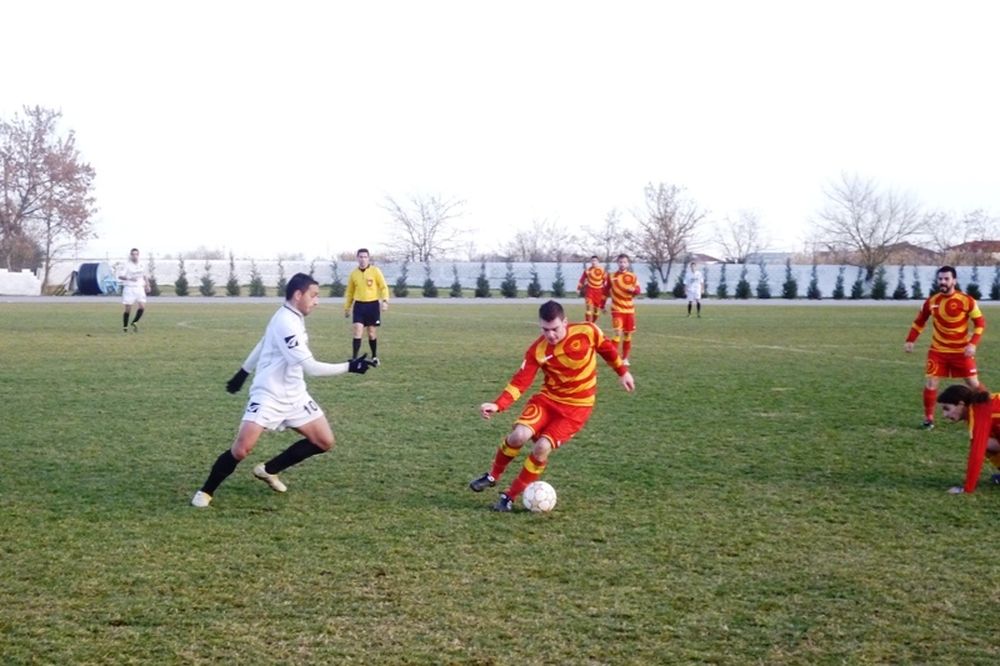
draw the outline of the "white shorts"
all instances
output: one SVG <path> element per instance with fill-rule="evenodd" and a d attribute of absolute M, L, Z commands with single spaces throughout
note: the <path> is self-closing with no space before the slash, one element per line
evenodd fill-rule
<path fill-rule="evenodd" d="M 144 287 L 125 286 L 123 290 L 122 301 L 123 305 L 131 305 L 137 302 L 145 305 L 147 298 Z"/>
<path fill-rule="evenodd" d="M 307 392 L 301 399 L 293 403 L 285 403 L 268 400 L 258 400 L 251 396 L 247 404 L 242 421 L 251 421 L 269 430 L 282 431 L 288 428 L 297 428 L 324 416 L 324 412 Z"/>

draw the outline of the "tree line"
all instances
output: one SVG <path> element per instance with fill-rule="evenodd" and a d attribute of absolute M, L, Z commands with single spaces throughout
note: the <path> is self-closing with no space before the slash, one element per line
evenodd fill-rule
<path fill-rule="evenodd" d="M 724 261 L 743 265 L 770 245 L 757 212 L 743 209 L 733 217 L 717 219 L 679 184 L 649 182 L 642 189 L 640 204 L 626 211 L 612 207 L 598 225 L 570 225 L 547 218 L 532 220 L 526 229 L 512 230 L 509 239 L 491 253 L 479 252 L 463 223 L 465 200 L 433 194 L 417 194 L 404 198 L 388 196 L 380 203 L 392 229 L 383 256 L 391 260 L 420 263 L 463 256 L 494 261 L 575 261 L 594 255 L 609 263 L 621 251 L 648 265 L 661 284 L 667 284 L 674 265 L 705 249 L 721 252 Z M 59 128 L 61 112 L 34 106 L 8 120 L 0 118 L 0 189 L 0 265 L 10 270 L 30 269 L 38 272 L 47 286 L 51 265 L 75 245 L 93 237 L 97 203 L 93 191 L 96 169 L 84 160 L 77 149 L 75 132 Z M 944 256 L 947 250 L 971 241 L 996 239 L 1000 220 L 981 207 L 960 213 L 925 208 L 911 195 L 879 186 L 876 180 L 845 172 L 823 189 L 823 204 L 812 221 L 805 254 L 824 257 L 826 263 L 842 263 L 863 268 L 865 282 L 870 284 L 895 251 L 910 244 L 922 245 Z"/>

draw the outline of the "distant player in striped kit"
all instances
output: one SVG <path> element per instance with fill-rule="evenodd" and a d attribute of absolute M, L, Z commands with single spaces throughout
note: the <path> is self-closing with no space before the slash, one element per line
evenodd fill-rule
<path fill-rule="evenodd" d="M 921 427 L 928 430 L 934 428 L 934 413 L 939 381 L 942 377 L 962 378 L 970 388 L 977 389 L 979 385 L 975 354 L 985 327 L 985 319 L 975 299 L 957 289 L 957 274 L 953 266 L 942 266 L 937 273 L 938 291 L 927 298 L 910 328 L 904 344 L 904 352 L 913 352 L 914 343 L 930 318 L 933 322 L 933 333 L 927 356 L 923 394 L 924 420 Z"/>
<path fill-rule="evenodd" d="M 367 329 L 369 345 L 373 363 L 377 367 L 380 363 L 377 351 L 378 328 L 381 324 L 381 313 L 388 309 L 389 301 L 388 286 L 380 269 L 370 263 L 370 254 L 368 249 L 360 248 L 356 254 L 358 265 L 349 276 L 345 295 L 344 316 L 349 318 L 353 313 L 352 326 L 352 357 L 357 358 L 360 351 L 363 332 Z"/>
<path fill-rule="evenodd" d="M 609 290 L 611 298 L 611 309 L 612 327 L 614 331 L 613 343 L 617 346 L 621 342 L 621 356 L 625 366 L 631 365 L 629 359 L 632 342 L 632 334 L 636 331 L 634 297 L 642 293 L 637 276 L 630 269 L 630 259 L 627 254 L 620 254 L 617 258 L 618 270 L 611 275 L 609 281 Z"/>
<path fill-rule="evenodd" d="M 953 494 L 972 493 L 977 486 L 984 458 L 988 459 L 995 469 L 1000 469 L 1000 393 L 990 393 L 983 388 L 973 389 L 963 385 L 957 384 L 945 388 L 936 402 L 941 404 L 943 414 L 947 420 L 954 422 L 962 420 L 967 421 L 970 440 L 970 446 L 964 485 L 950 488 L 949 492 Z M 994 473 L 990 480 L 995 484 L 1000 484 L 1000 473 Z"/>
<path fill-rule="evenodd" d="M 540 391 L 529 399 L 509 434 L 502 439 L 489 472 L 470 482 L 470 489 L 478 493 L 494 485 L 528 440 L 534 443 L 518 475 L 493 506 L 493 511 L 512 512 L 514 500 L 529 484 L 542 476 L 551 452 L 570 440 L 587 422 L 594 406 L 597 387 L 597 358 L 598 354 L 619 376 L 621 384 L 628 393 L 635 389 L 634 379 L 618 354 L 615 346 L 594 323 L 567 323 L 562 305 L 550 300 L 539 308 L 540 337 L 533 342 L 526 352 L 521 366 L 495 401 L 480 405 L 480 415 L 486 420 L 508 408 L 531 386 L 538 371 L 543 370 L 544 381 Z"/>
<path fill-rule="evenodd" d="M 578 282 L 577 289 L 583 295 L 585 303 L 585 322 L 597 322 L 600 312 L 604 311 L 606 305 L 608 276 L 607 271 L 601 266 L 599 257 L 595 255 L 590 258 L 590 265 L 585 269 Z"/>

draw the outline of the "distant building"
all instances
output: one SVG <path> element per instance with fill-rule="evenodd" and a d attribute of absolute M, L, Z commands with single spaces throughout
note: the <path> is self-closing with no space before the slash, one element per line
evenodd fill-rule
<path fill-rule="evenodd" d="M 994 240 L 982 240 L 963 243 L 949 247 L 946 251 L 949 258 L 953 257 L 959 259 L 966 259 L 961 263 L 984 263 L 984 260 L 995 261 L 1000 260 L 1000 241 Z"/>

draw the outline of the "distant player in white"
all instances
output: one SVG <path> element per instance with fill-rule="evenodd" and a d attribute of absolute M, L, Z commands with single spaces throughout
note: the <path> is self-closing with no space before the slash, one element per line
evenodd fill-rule
<path fill-rule="evenodd" d="M 118 272 L 118 280 L 123 284 L 123 300 L 124 310 L 122 318 L 123 332 L 127 333 L 129 328 L 129 317 L 133 303 L 138 307 L 134 318 L 130 326 L 134 332 L 138 332 L 137 323 L 143 315 L 149 286 L 149 282 L 144 270 L 139 263 L 139 249 L 131 248 L 129 259 Z"/>
<path fill-rule="evenodd" d="M 687 302 L 687 317 L 691 316 L 693 302 L 696 306 L 697 317 L 700 318 L 701 306 L 701 300 L 704 290 L 705 279 L 703 274 L 697 270 L 696 262 L 691 261 L 689 265 L 689 271 L 684 283 Z"/>
<path fill-rule="evenodd" d="M 318 284 L 309 274 L 297 273 L 287 282 L 286 301 L 272 317 L 262 338 L 226 386 L 228 392 L 235 393 L 240 390 L 250 371 L 254 372 L 249 398 L 238 433 L 232 445 L 217 458 L 204 485 L 196 492 L 191 501 L 192 506 L 203 508 L 209 505 L 217 488 L 235 469 L 239 462 L 248 456 L 265 430 L 279 431 L 290 428 L 305 436 L 265 463 L 259 464 L 253 469 L 253 475 L 266 483 L 276 492 L 284 492 L 288 489 L 276 474 L 314 455 L 326 452 L 334 446 L 335 438 L 323 411 L 309 395 L 304 376 L 333 376 L 349 372 L 363 374 L 373 364 L 364 356 L 341 363 L 325 363 L 316 360 L 309 349 L 304 319 L 318 304 Z"/>

